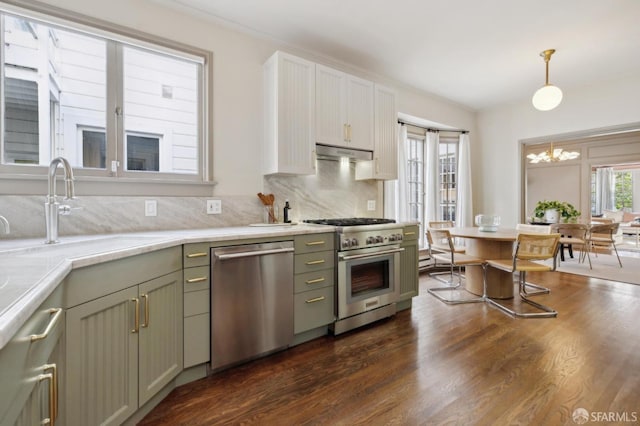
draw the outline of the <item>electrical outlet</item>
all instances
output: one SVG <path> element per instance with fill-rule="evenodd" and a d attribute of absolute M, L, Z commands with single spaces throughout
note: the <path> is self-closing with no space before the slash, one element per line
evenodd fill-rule
<path fill-rule="evenodd" d="M 376 201 L 374 200 L 368 200 L 367 203 L 367 210 L 370 211 L 375 211 L 376 207 Z"/>
<path fill-rule="evenodd" d="M 149 217 L 152 216 L 157 216 L 157 201 L 155 200 L 145 200 L 145 216 Z"/>
<path fill-rule="evenodd" d="M 207 214 L 221 214 L 222 212 L 222 207 L 221 200 L 207 200 L 206 208 Z"/>

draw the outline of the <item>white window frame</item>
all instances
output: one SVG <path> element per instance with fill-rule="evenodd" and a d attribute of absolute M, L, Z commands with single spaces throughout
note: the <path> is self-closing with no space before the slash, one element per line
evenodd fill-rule
<path fill-rule="evenodd" d="M 201 64 L 199 75 L 198 113 L 198 174 L 191 174 L 127 171 L 123 164 L 124 132 L 115 143 L 107 140 L 107 150 L 118 150 L 121 156 L 118 170 L 112 173 L 110 164 L 106 164 L 107 170 L 84 169 L 80 168 L 74 169 L 77 183 L 76 192 L 80 195 L 164 195 L 200 196 L 210 195 L 213 182 L 213 154 L 211 149 L 213 136 L 210 114 L 213 102 L 212 89 L 212 52 L 179 43 L 44 4 L 35 4 L 22 0 L 9 0 L 9 3 L 0 3 L 0 12 L 23 16 L 29 19 L 102 37 L 107 39 L 107 56 L 121 57 L 121 43 L 175 57 L 189 58 Z M 43 187 L 38 181 L 47 180 L 48 166 L 0 164 L 0 193 L 9 194 L 40 195 Z M 115 137 L 116 120 L 107 114 L 107 138 Z M 107 67 L 114 66 L 119 67 L 121 76 L 122 61 L 107 62 Z M 3 90 L 4 72 L 0 69 L 0 90 Z M 118 101 L 107 100 L 107 110 Z M 0 42 L 4 42 L 4 32 L 0 30 Z M 2 101 L 0 111 L 4 118 L 4 106 Z M 4 122 L 0 126 L 0 135 L 4 132 Z M 4 69 L 4 58 L 0 57 L 0 63 Z M 111 152 L 106 158 L 118 156 Z M 52 158 L 58 153 L 52 152 Z"/>

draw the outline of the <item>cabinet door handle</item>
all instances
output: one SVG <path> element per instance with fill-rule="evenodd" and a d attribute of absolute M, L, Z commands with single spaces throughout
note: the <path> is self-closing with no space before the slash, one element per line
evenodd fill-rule
<path fill-rule="evenodd" d="M 319 302 L 325 300 L 325 297 L 323 296 L 319 296 L 321 297 L 318 297 L 306 300 L 305 303 L 312 303 Z"/>
<path fill-rule="evenodd" d="M 343 126 L 343 139 L 346 143 L 347 142 L 349 141 L 348 132 L 348 124 L 344 123 Z"/>
<path fill-rule="evenodd" d="M 137 333 L 139 330 L 140 325 L 139 318 L 139 314 L 140 302 L 138 298 L 132 298 L 130 301 L 134 303 L 135 307 L 134 320 L 134 327 L 131 331 L 131 333 Z"/>
<path fill-rule="evenodd" d="M 48 312 L 53 315 L 50 320 L 47 326 L 42 334 L 34 334 L 30 336 L 30 341 L 32 342 L 44 339 L 48 336 L 51 331 L 58 321 L 62 313 L 62 308 L 51 308 Z"/>
<path fill-rule="evenodd" d="M 51 414 L 52 418 L 52 425 L 54 421 L 58 416 L 58 383 L 57 364 L 46 364 L 42 366 L 44 372 L 51 370 L 52 379 L 53 383 L 53 410 Z"/>
<path fill-rule="evenodd" d="M 325 263 L 325 260 L 323 259 L 319 259 L 321 260 L 317 260 L 305 262 L 306 265 L 316 265 Z"/>
<path fill-rule="evenodd" d="M 325 278 L 323 277 L 315 279 L 305 281 L 307 285 L 318 284 L 316 283 L 324 282 L 325 280 Z"/>
<path fill-rule="evenodd" d="M 352 127 L 349 123 L 347 133 L 348 137 L 347 139 L 350 143 L 352 140 Z"/>
<path fill-rule="evenodd" d="M 325 243 L 325 241 L 323 240 L 318 240 L 316 241 L 306 242 L 305 245 L 308 246 L 313 246 L 324 245 Z"/>
<path fill-rule="evenodd" d="M 141 294 L 140 297 L 144 299 L 145 303 L 144 304 L 145 313 L 144 311 L 144 323 L 139 326 L 146 329 L 149 325 L 149 298 L 148 294 Z"/>
<path fill-rule="evenodd" d="M 201 276 L 203 277 L 199 277 L 188 279 L 185 281 L 188 283 L 194 283 L 206 281 L 208 277 L 206 276 Z"/>
<path fill-rule="evenodd" d="M 195 258 L 208 256 L 206 255 L 209 253 L 205 252 L 197 252 L 195 253 L 191 253 L 187 254 L 186 258 Z"/>
<path fill-rule="evenodd" d="M 417 234 L 413 231 L 408 231 L 410 232 L 405 232 L 404 235 L 411 236 L 409 235 L 413 235 Z"/>
<path fill-rule="evenodd" d="M 46 374 L 41 374 L 37 376 L 38 383 L 45 380 L 49 380 L 49 392 L 48 402 L 49 418 L 43 419 L 41 424 L 49 424 L 53 426 L 55 425 L 54 410 L 54 402 L 53 393 L 54 395 L 53 375 L 51 372 Z"/>

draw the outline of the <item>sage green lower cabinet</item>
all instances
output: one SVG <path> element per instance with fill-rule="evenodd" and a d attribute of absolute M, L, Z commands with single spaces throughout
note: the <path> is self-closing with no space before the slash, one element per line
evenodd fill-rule
<path fill-rule="evenodd" d="M 327 326 L 335 320 L 335 233 L 296 236 L 294 240 L 295 251 L 294 268 L 294 334 L 298 335 L 305 332 Z"/>
<path fill-rule="evenodd" d="M 195 243 L 183 245 L 184 283 L 184 368 L 186 369 L 193 366 L 210 362 L 210 250 L 209 243 Z"/>
<path fill-rule="evenodd" d="M 419 228 L 416 224 L 403 227 L 403 240 L 400 246 L 405 249 L 400 254 L 400 301 L 410 300 L 413 297 L 418 295 L 419 281 L 419 267 L 418 263 L 419 253 L 418 240 L 419 234 Z"/>
<path fill-rule="evenodd" d="M 58 408 L 62 402 L 57 398 L 63 385 L 62 381 L 64 360 L 64 311 L 62 307 L 62 292 L 60 288 L 47 298 L 0 352 L 0 425 L 22 425 L 29 426 L 43 424 L 64 424 Z"/>
<path fill-rule="evenodd" d="M 180 270 L 67 309 L 66 351 L 68 370 L 66 385 L 67 425 L 121 424 L 182 371 L 183 361 L 183 278 Z"/>

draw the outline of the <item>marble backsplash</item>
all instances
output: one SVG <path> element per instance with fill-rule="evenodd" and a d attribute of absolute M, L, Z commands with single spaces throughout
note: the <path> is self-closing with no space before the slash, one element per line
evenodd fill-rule
<path fill-rule="evenodd" d="M 256 194 L 206 197 L 143 197 L 121 196 L 84 196 L 66 203 L 72 207 L 71 215 L 59 216 L 59 235 L 84 235 L 163 230 L 196 229 L 214 227 L 239 226 L 262 222 L 264 218 L 263 207 L 257 196 L 258 192 L 275 194 L 280 221 L 285 199 L 289 200 L 291 206 L 290 217 L 294 222 L 312 218 L 367 216 L 376 217 L 381 215 L 381 183 L 374 181 L 356 181 L 354 164 L 342 165 L 338 161 L 320 160 L 318 164 L 318 174 L 311 176 L 266 176 L 263 181 L 263 188 L 257 188 Z M 44 196 L 0 195 L 0 214 L 10 222 L 11 235 L 0 234 L 0 238 L 37 238 L 45 236 L 44 215 Z M 206 215 L 206 199 L 222 199 L 222 215 Z M 145 201 L 149 199 L 157 200 L 157 216 L 145 217 Z M 367 211 L 367 200 L 375 200 L 378 208 L 374 211 Z"/>

